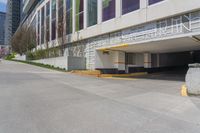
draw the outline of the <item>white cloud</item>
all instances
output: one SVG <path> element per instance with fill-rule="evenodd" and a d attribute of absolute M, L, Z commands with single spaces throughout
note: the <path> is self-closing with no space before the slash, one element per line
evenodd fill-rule
<path fill-rule="evenodd" d="M 6 4 L 7 2 L 7 0 L 0 0 L 0 3 L 2 3 Z"/>

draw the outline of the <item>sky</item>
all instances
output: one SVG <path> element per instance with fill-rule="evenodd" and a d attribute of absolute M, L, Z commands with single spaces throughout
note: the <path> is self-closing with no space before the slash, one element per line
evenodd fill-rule
<path fill-rule="evenodd" d="M 0 0 L 0 11 L 1 11 L 5 12 L 6 10 L 6 4 L 7 0 Z"/>

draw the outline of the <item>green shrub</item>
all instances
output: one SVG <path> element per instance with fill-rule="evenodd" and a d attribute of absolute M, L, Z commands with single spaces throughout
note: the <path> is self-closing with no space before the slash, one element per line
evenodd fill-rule
<path fill-rule="evenodd" d="M 12 53 L 8 55 L 4 58 L 7 60 L 11 60 L 16 57 L 14 56 L 17 54 L 14 53 Z"/>
<path fill-rule="evenodd" d="M 59 71 L 66 72 L 67 70 L 63 68 L 64 69 L 57 67 L 56 67 L 52 65 L 39 63 L 28 61 L 24 61 L 12 59 L 11 61 L 15 61 L 19 62 L 33 65 L 41 67 L 50 69 Z"/>
<path fill-rule="evenodd" d="M 38 50 L 34 52 L 30 52 L 30 51 L 26 53 L 27 59 L 28 60 L 36 60 L 48 58 L 54 57 L 58 57 L 59 55 L 60 50 L 59 52 L 60 49 L 58 48 L 50 48 L 52 49 Z"/>
<path fill-rule="evenodd" d="M 35 58 L 34 53 L 33 53 L 29 51 L 29 52 L 26 53 L 26 56 L 27 60 L 35 60 Z"/>

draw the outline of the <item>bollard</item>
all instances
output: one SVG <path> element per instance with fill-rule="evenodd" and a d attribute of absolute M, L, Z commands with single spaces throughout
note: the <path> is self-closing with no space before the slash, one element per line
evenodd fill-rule
<path fill-rule="evenodd" d="M 196 64 L 189 64 L 189 69 L 186 75 L 186 84 L 188 93 L 194 95 L 200 95 L 200 64 L 198 63 L 194 63 Z"/>

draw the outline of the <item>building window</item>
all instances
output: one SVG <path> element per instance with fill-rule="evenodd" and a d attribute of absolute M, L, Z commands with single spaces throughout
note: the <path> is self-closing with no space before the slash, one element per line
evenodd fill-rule
<path fill-rule="evenodd" d="M 87 25 L 87 26 L 91 26 L 97 24 L 97 0 L 88 0 L 88 9 L 86 10 L 88 10 Z"/>
<path fill-rule="evenodd" d="M 32 47 L 32 48 L 36 48 L 36 44 L 37 46 L 36 41 L 36 26 L 35 28 L 36 24 L 36 17 L 34 16 L 33 22 L 32 20 L 28 33 L 29 32 L 30 32 L 30 36 L 32 40 L 31 42 L 33 46 Z"/>
<path fill-rule="evenodd" d="M 37 21 L 38 19 L 37 32 L 37 44 L 40 45 L 40 9 L 38 12 Z"/>
<path fill-rule="evenodd" d="M 82 29 L 83 29 L 83 28 L 84 24 L 83 26 L 84 20 L 84 9 L 83 11 L 84 7 L 84 0 L 76 0 L 76 31 L 78 31 Z"/>
<path fill-rule="evenodd" d="M 115 17 L 115 0 L 103 0 L 103 9 L 102 18 L 103 16 L 102 20 L 105 21 L 106 21 Z"/>
<path fill-rule="evenodd" d="M 46 42 L 49 42 L 50 40 L 50 33 L 49 28 L 50 30 L 49 26 L 50 20 L 50 3 L 49 1 L 46 5 Z"/>
<path fill-rule="evenodd" d="M 160 2 L 165 0 L 149 0 L 149 3 L 148 4 L 150 5 Z"/>
<path fill-rule="evenodd" d="M 72 22 L 73 18 L 72 15 L 73 17 L 72 10 L 72 0 L 66 0 L 66 33 L 67 35 L 72 33 Z"/>
<path fill-rule="evenodd" d="M 56 0 L 52 0 L 52 6 L 51 4 L 52 8 L 51 11 L 52 9 L 52 14 L 51 27 L 51 39 L 54 40 L 55 40 L 56 36 Z"/>
<path fill-rule="evenodd" d="M 52 21 L 52 25 L 51 23 L 52 27 L 52 31 L 51 29 L 52 32 L 52 35 L 51 36 L 52 40 L 55 40 L 56 36 L 56 21 Z"/>
<path fill-rule="evenodd" d="M 122 0 L 122 14 L 125 14 L 139 9 L 140 7 L 140 0 Z"/>
<path fill-rule="evenodd" d="M 41 12 L 41 44 L 44 44 L 45 37 L 44 36 L 44 24 L 45 20 L 44 22 L 45 17 L 44 19 L 45 15 L 44 7 L 42 7 Z"/>
<path fill-rule="evenodd" d="M 63 35 L 63 27 L 64 29 L 63 24 L 63 0 L 59 0 L 58 3 L 58 37 L 62 37 Z"/>

